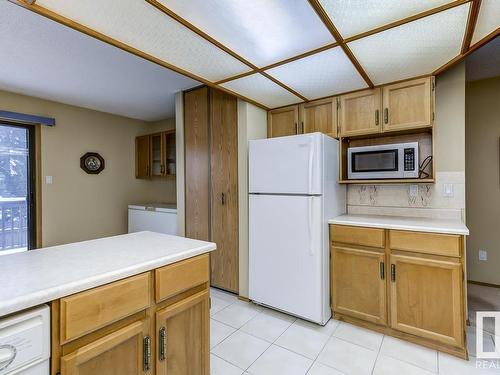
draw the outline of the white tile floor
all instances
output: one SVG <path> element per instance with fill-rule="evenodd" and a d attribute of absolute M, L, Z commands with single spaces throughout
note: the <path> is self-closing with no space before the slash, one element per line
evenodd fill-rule
<path fill-rule="evenodd" d="M 241 301 L 235 296 L 212 288 L 211 329 L 211 375 L 340 375 L 344 374 L 403 375 L 422 375 L 431 374 L 454 375 L 500 374 L 500 369 L 476 369 L 476 360 L 472 355 L 468 362 L 442 353 L 345 323 L 332 320 L 324 327 L 319 326 L 254 304 Z M 475 353 L 471 337 L 469 346 L 471 354 Z M 486 342 L 485 349 L 493 344 Z M 494 340 L 490 335 L 484 340 Z M 469 336 L 475 334 L 471 328 Z"/>

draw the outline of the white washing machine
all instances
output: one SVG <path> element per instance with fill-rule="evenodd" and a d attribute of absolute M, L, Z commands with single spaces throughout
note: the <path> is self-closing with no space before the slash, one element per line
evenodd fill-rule
<path fill-rule="evenodd" d="M 39 307 L 17 314 L 4 318 L 0 318 L 0 375 L 49 375 L 50 347 L 50 311 L 48 305 L 44 305 Z"/>

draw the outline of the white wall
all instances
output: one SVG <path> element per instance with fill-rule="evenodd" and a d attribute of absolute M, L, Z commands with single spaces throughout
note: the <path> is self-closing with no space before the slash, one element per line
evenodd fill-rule
<path fill-rule="evenodd" d="M 242 100 L 238 99 L 238 184 L 239 206 L 239 295 L 243 297 L 248 297 L 248 194 L 248 141 L 254 139 L 267 138 L 267 112 L 264 110 Z"/>
<path fill-rule="evenodd" d="M 141 180 L 135 178 L 135 136 L 151 132 L 150 123 L 96 111 L 4 91 L 0 91 L 0 105 L 2 110 L 46 116 L 56 118 L 56 127 L 41 126 L 42 220 L 42 246 L 49 246 L 127 233 L 127 206 L 132 203 L 162 201 L 175 202 L 175 183 L 167 180 Z M 99 175 L 89 175 L 80 168 L 80 157 L 86 152 L 99 152 L 105 160 L 105 168 Z M 53 184 L 45 184 L 46 175 L 53 176 Z"/>

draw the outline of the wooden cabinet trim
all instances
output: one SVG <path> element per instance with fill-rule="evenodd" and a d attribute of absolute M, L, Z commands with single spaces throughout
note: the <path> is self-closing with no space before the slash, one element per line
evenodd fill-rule
<path fill-rule="evenodd" d="M 394 84 L 383 86 L 382 91 L 382 105 L 384 113 L 384 117 L 386 116 L 385 111 L 387 111 L 387 123 L 384 118 L 383 125 L 383 131 L 386 132 L 413 129 L 432 126 L 433 99 L 432 80 L 430 76 L 418 79 L 414 79 Z M 423 96 L 419 98 L 412 98 L 421 100 L 421 105 L 411 105 L 395 109 L 391 107 L 390 99 L 392 91 L 408 89 L 423 85 Z M 416 110 L 420 110 L 424 112 L 424 119 L 403 123 L 393 122 L 394 111 L 398 111 L 402 113 L 402 117 L 410 117 L 416 113 L 411 113 Z M 404 96 L 407 101 L 411 100 L 411 94 L 407 92 Z M 409 103 L 401 103 L 405 104 Z"/>
<path fill-rule="evenodd" d="M 143 346 L 143 337 L 149 333 L 149 322 L 146 318 L 146 320 L 133 323 L 81 348 L 70 354 L 66 355 L 61 358 L 61 373 L 65 375 L 76 375 L 80 374 L 78 366 L 110 350 L 114 347 L 136 336 L 137 336 L 137 345 L 141 349 L 137 356 L 137 369 L 142 371 L 143 359 L 143 354 L 142 350 Z"/>
<path fill-rule="evenodd" d="M 422 232 L 418 232 L 395 230 L 389 230 L 389 247 L 394 250 L 408 251 L 420 253 L 446 256 L 459 258 L 461 255 L 461 248 L 460 244 L 461 240 L 461 235 L 456 235 L 442 234 Z"/>
<path fill-rule="evenodd" d="M 168 347 L 173 344 L 169 342 L 169 337 L 168 320 L 193 308 L 202 303 L 202 311 L 200 316 L 201 332 L 199 332 L 199 348 L 184 347 L 184 350 L 194 350 L 201 353 L 200 358 L 201 364 L 197 367 L 196 374 L 205 375 L 209 375 L 210 347 L 210 328 L 209 305 L 209 290 L 204 290 L 182 300 L 172 305 L 166 307 L 156 312 L 156 335 L 160 338 L 160 330 L 164 329 L 165 341 L 164 345 L 165 350 L 165 357 L 162 361 L 160 357 L 160 352 L 161 348 L 159 346 L 155 356 L 156 360 L 156 364 L 157 374 L 170 374 L 167 368 L 169 364 L 169 360 Z M 189 353 L 184 353 L 184 357 L 188 357 Z M 175 372 L 175 374 L 183 375 L 184 373 Z M 160 341 L 159 345 L 163 345 Z M 184 327 L 188 329 L 191 327 Z"/>
<path fill-rule="evenodd" d="M 386 282 L 387 273 L 386 270 L 385 254 L 380 252 L 354 248 L 344 247 L 333 245 L 331 250 L 332 252 L 332 297 L 333 311 L 337 313 L 341 313 L 365 320 L 373 323 L 385 325 L 387 321 Z M 365 289 L 361 286 L 351 282 L 341 283 L 342 276 L 346 270 L 336 264 L 339 263 L 341 254 L 346 254 L 357 257 L 374 259 L 376 263 L 371 275 L 364 274 L 360 274 L 358 280 L 362 275 L 365 282 L 364 286 L 378 284 L 378 296 L 375 292 L 366 299 L 361 299 L 354 295 L 350 298 L 346 298 L 344 302 L 351 305 L 349 307 L 341 302 L 341 293 L 339 289 L 347 283 L 349 288 Z M 378 309 L 377 314 L 369 313 L 369 304 L 372 309 L 374 300 L 369 301 L 369 299 L 377 299 L 378 304 Z M 359 270 L 349 270 L 347 277 L 356 276 L 355 272 Z M 384 267 L 384 273 L 382 278 L 382 271 L 381 267 Z M 365 268 L 364 270 L 358 272 L 366 272 Z"/>
<path fill-rule="evenodd" d="M 391 328 L 407 333 L 437 341 L 441 343 L 458 347 L 464 347 L 465 344 L 463 320 L 462 265 L 453 261 L 439 260 L 393 254 L 390 257 L 390 264 L 395 266 L 395 280 L 391 280 L 390 285 Z M 411 264 L 451 270 L 451 280 L 452 306 L 451 306 L 453 313 L 448 318 L 452 320 L 453 330 L 453 335 L 445 335 L 419 327 L 413 326 L 399 322 L 398 309 L 398 264 L 401 263 Z M 438 316 L 442 317 L 445 313 L 437 312 L 430 312 Z M 446 285 L 440 285 L 441 289 Z M 427 305 L 425 309 L 431 309 Z"/>
<path fill-rule="evenodd" d="M 332 242 L 339 243 L 343 243 L 355 245 L 365 246 L 383 249 L 385 246 L 385 233 L 384 229 L 353 226 L 334 224 L 330 226 L 330 237 Z"/>
<path fill-rule="evenodd" d="M 321 132 L 334 138 L 338 138 L 338 118 L 337 97 L 329 97 L 329 98 L 312 101 L 307 103 L 303 103 L 299 106 L 300 128 L 300 133 Z M 326 129 L 319 129 L 308 123 L 308 110 L 313 110 L 316 111 L 315 121 L 318 120 L 324 123 Z M 331 110 L 327 113 L 323 112 L 317 113 L 318 108 L 325 105 L 331 106 Z M 326 119 L 323 117 L 326 114 Z M 319 116 L 319 119 L 316 117 Z"/>
<path fill-rule="evenodd" d="M 151 282 L 150 273 L 145 273 L 66 297 L 60 299 L 60 338 L 62 344 L 66 343 L 149 307 L 151 303 L 150 294 Z"/>
<path fill-rule="evenodd" d="M 340 123 L 340 136 L 345 137 L 380 133 L 382 128 L 382 122 L 381 103 L 382 97 L 380 88 L 375 88 L 356 92 L 340 96 L 339 125 Z M 358 123 L 356 129 L 350 129 L 351 121 L 355 121 L 349 118 L 349 112 L 347 104 L 348 101 L 359 100 L 373 95 L 373 107 L 366 114 L 366 118 L 355 120 L 358 121 L 363 121 L 364 123 L 360 128 Z M 377 110 L 378 112 L 378 122 L 377 119 Z"/>
<path fill-rule="evenodd" d="M 284 107 L 277 109 L 268 111 L 267 137 L 270 138 L 277 136 L 295 135 L 300 133 L 299 128 L 299 105 L 293 105 L 291 106 Z M 288 112 L 293 112 L 293 123 L 275 124 L 275 115 L 279 115 Z M 279 130 L 278 127 L 284 128 Z"/>
<path fill-rule="evenodd" d="M 155 299 L 157 303 L 165 300 L 173 296 L 183 292 L 196 286 L 205 283 L 209 281 L 209 254 L 205 254 L 200 256 L 172 264 L 155 270 Z"/>

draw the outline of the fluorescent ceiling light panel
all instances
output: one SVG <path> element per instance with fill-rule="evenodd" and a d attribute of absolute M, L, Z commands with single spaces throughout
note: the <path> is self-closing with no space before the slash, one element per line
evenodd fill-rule
<path fill-rule="evenodd" d="M 331 49 L 268 70 L 267 73 L 271 75 L 293 89 L 309 99 L 313 99 L 350 91 L 367 87 L 366 83 L 357 71 L 349 59 L 340 47 L 336 47 Z"/>
<path fill-rule="evenodd" d="M 479 41 L 500 27 L 500 0 L 482 0 L 481 3 L 478 17 L 471 44 L 472 45 Z"/>
<path fill-rule="evenodd" d="M 379 0 L 318 0 L 344 39 L 405 18 L 439 6 L 451 2 L 450 0 Z"/>
<path fill-rule="evenodd" d="M 221 84 L 221 86 L 264 105 L 269 108 L 274 108 L 301 102 L 302 100 L 296 96 L 264 76 L 258 73 Z"/>
<path fill-rule="evenodd" d="M 299 0 L 239 0 L 159 0 L 159 2 L 227 47 L 255 65 L 261 67 L 334 42 L 333 38 L 307 1 Z"/>
<path fill-rule="evenodd" d="M 38 0 L 36 4 L 90 28 L 103 34 L 196 75 L 212 81 L 220 80 L 250 70 L 247 66 L 152 6 L 143 0 L 91 0 L 79 1 L 57 0 Z"/>
<path fill-rule="evenodd" d="M 375 84 L 381 84 L 393 81 L 401 80 L 431 73 L 460 54 L 463 39 L 466 27 L 469 9 L 469 3 L 462 5 L 364 38 L 353 41 L 348 45 L 361 65 Z"/>

